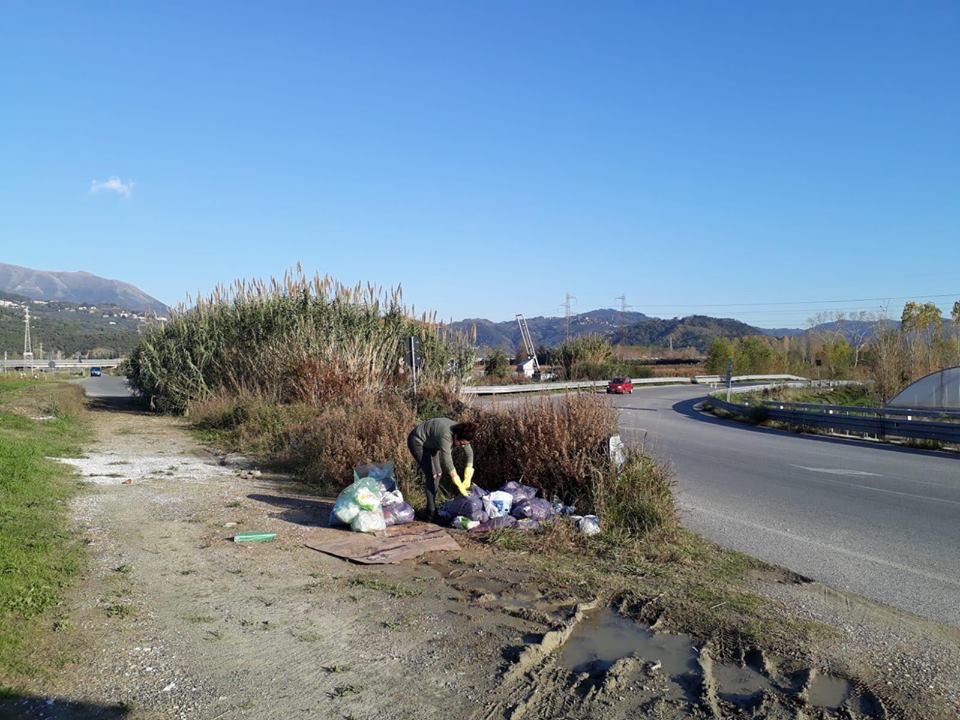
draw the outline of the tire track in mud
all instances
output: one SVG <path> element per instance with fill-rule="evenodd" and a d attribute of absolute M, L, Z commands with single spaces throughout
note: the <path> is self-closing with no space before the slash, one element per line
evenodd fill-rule
<path fill-rule="evenodd" d="M 615 659 L 608 665 L 577 672 L 563 666 L 560 655 L 567 643 L 576 642 L 586 617 L 592 612 L 611 612 L 595 602 L 578 604 L 570 618 L 544 633 L 539 639 L 519 649 L 515 660 L 501 668 L 499 687 L 486 706 L 475 714 L 472 720 L 521 720 L 525 718 L 578 719 L 596 717 L 612 720 L 638 717 L 717 720 L 728 718 L 787 720 L 888 720 L 889 716 L 882 703 L 868 690 L 840 678 L 819 674 L 814 668 L 805 667 L 792 660 L 779 659 L 755 649 L 742 653 L 738 663 L 716 661 L 710 643 L 695 648 L 697 673 L 676 677 L 665 674 L 661 661 L 632 654 Z"/>

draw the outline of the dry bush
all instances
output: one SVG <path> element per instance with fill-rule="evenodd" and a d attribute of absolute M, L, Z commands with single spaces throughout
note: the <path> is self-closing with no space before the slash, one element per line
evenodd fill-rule
<path fill-rule="evenodd" d="M 282 392 L 283 399 L 288 402 L 301 402 L 317 406 L 332 402 L 353 403 L 358 401 L 365 385 L 362 378 L 335 363 L 323 361 L 314 357 L 298 361 L 285 378 L 285 386 Z"/>
<path fill-rule="evenodd" d="M 573 504 L 590 498 L 591 484 L 607 470 L 606 448 L 609 437 L 618 433 L 616 412 L 602 397 L 585 393 L 557 398 L 542 398 L 531 400 L 505 410 L 482 410 L 471 413 L 478 426 L 478 435 L 473 443 L 477 467 L 477 482 L 483 487 L 496 487 L 509 480 L 520 480 L 540 488 L 545 497 L 558 496 Z"/>
<path fill-rule="evenodd" d="M 315 409 L 313 417 L 289 430 L 288 460 L 302 469 L 304 479 L 321 491 L 337 491 L 352 481 L 352 469 L 361 464 L 391 460 L 395 462 L 398 479 L 405 494 L 415 482 L 415 467 L 406 444 L 408 434 L 417 422 L 413 410 L 398 397 L 387 394 L 377 397 L 367 396 L 355 404 L 329 404 Z"/>
<path fill-rule="evenodd" d="M 599 516 L 605 534 L 623 539 L 642 537 L 654 531 L 669 531 L 677 527 L 677 515 L 673 497 L 673 482 L 669 468 L 655 459 L 636 450 L 628 450 L 625 464 L 618 470 L 607 456 L 607 439 L 618 432 L 616 411 L 604 398 L 591 394 L 580 394 L 559 398 L 541 398 L 504 410 L 471 412 L 478 425 L 478 435 L 474 442 L 478 484 L 491 489 L 513 478 L 541 489 L 541 495 L 549 499 L 555 496 L 575 505 L 581 513 L 593 512 Z"/>
<path fill-rule="evenodd" d="M 218 440 L 226 449 L 237 452 L 257 454 L 274 461 L 284 460 L 289 438 L 290 428 L 302 424 L 315 414 L 315 408 L 304 404 L 279 405 L 249 393 L 242 393 L 238 395 L 219 394 L 191 404 L 187 412 L 198 429 L 219 431 Z"/>

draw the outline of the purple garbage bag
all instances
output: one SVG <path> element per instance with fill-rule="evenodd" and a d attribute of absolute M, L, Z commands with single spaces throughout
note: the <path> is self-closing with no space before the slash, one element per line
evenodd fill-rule
<path fill-rule="evenodd" d="M 413 507 L 405 502 L 382 506 L 385 523 L 388 526 L 410 523 L 414 520 L 415 512 Z"/>
<path fill-rule="evenodd" d="M 524 519 L 528 518 L 536 520 L 543 520 L 553 516 L 555 512 L 552 505 L 549 501 L 542 499 L 534 498 L 521 501 L 513 506 L 511 510 L 511 515 L 518 519 Z"/>
<path fill-rule="evenodd" d="M 527 518 L 518 520 L 515 527 L 520 530 L 525 530 L 527 531 L 539 529 L 542 525 L 543 521 L 530 518 Z"/>
<path fill-rule="evenodd" d="M 502 517 L 492 518 L 471 529 L 470 532 L 484 532 L 503 528 L 507 528 L 516 526 L 518 521 L 512 516 L 507 515 Z"/>
<path fill-rule="evenodd" d="M 445 519 L 451 519 L 458 516 L 462 516 L 482 523 L 488 519 L 488 515 L 484 510 L 482 501 L 480 496 L 471 494 L 467 496 L 458 496 L 446 502 L 439 510 L 439 515 Z"/>
<path fill-rule="evenodd" d="M 534 498 L 538 490 L 531 486 L 523 485 L 514 481 L 509 481 L 500 490 L 509 494 L 513 497 L 513 502 L 514 506 L 521 501 Z"/>

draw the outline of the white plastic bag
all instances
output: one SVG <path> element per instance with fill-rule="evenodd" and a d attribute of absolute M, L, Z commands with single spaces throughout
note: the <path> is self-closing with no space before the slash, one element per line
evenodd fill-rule
<path fill-rule="evenodd" d="M 386 529 L 385 519 L 382 511 L 379 507 L 374 511 L 360 510 L 351 523 L 351 527 L 354 531 L 361 532 L 374 532 Z"/>
<path fill-rule="evenodd" d="M 359 505 L 352 501 L 352 497 L 343 497 L 338 499 L 333 508 L 333 514 L 338 522 L 348 526 L 354 519 L 360 511 Z"/>
<path fill-rule="evenodd" d="M 383 506 L 400 504 L 404 502 L 404 498 L 400 490 L 394 490 L 396 491 L 382 493 L 381 498 L 381 504 Z"/>
<path fill-rule="evenodd" d="M 380 502 L 379 481 L 369 478 L 362 478 L 350 484 L 339 494 L 333 509 L 333 516 L 338 521 L 344 524 L 352 524 L 361 512 L 368 511 L 374 511 L 382 515 Z"/>
<path fill-rule="evenodd" d="M 482 498 L 485 511 L 491 519 L 509 515 L 512 507 L 513 497 L 510 493 L 502 491 L 495 491 Z"/>
<path fill-rule="evenodd" d="M 379 508 L 380 504 L 380 498 L 379 493 L 371 490 L 365 487 L 359 487 L 355 493 L 355 502 L 362 511 L 370 511 Z"/>
<path fill-rule="evenodd" d="M 581 518 L 577 521 L 577 529 L 583 534 L 588 536 L 595 535 L 601 532 L 598 516 L 592 515 L 588 515 Z"/>

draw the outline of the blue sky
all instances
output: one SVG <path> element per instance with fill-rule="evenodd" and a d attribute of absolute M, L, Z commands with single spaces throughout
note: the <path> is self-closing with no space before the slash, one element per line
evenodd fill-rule
<path fill-rule="evenodd" d="M 634 308 L 660 317 L 705 312 L 768 326 L 800 326 L 818 310 L 901 308 L 903 296 L 960 294 L 960 4 L 953 2 L 437 2 L 286 2 L 256 3 L 4 2 L 0 11 L 0 261 L 44 269 L 83 270 L 132 282 L 169 304 L 236 278 L 280 274 L 297 263 L 348 282 L 402 283 L 408 301 L 447 318 L 558 314 L 566 291 L 580 311 L 612 305 L 621 293 Z"/>

